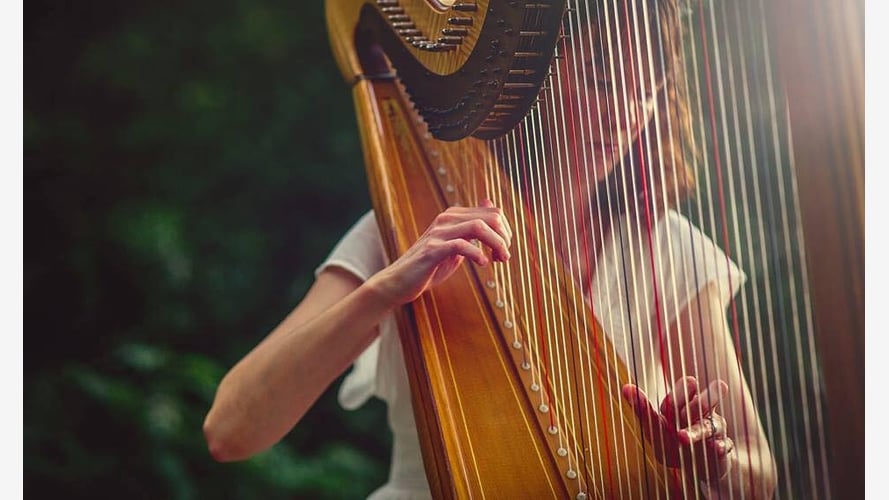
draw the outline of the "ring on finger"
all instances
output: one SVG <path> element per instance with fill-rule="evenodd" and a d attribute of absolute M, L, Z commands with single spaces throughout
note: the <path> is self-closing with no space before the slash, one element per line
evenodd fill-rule
<path fill-rule="evenodd" d="M 714 419 L 714 413 L 708 413 L 706 418 L 709 423 L 709 434 L 708 439 L 719 439 L 722 434 L 722 430 L 720 422 L 720 419 Z"/>

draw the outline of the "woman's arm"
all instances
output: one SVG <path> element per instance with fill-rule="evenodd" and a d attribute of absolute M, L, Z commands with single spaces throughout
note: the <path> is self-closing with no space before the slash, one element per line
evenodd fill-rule
<path fill-rule="evenodd" d="M 725 455 L 724 475 L 710 467 L 705 478 L 699 473 L 698 477 L 712 498 L 719 492 L 720 498 L 771 498 L 776 485 L 776 467 L 747 382 L 742 371 L 735 348 L 732 334 L 726 321 L 726 311 L 715 284 L 710 284 L 701 291 L 679 315 L 671 328 L 671 335 L 669 380 L 676 380 L 684 376 L 696 377 L 698 387 L 703 391 L 722 381 L 725 385 L 723 395 L 708 393 L 716 407 L 713 411 L 724 419 L 724 435 L 733 443 L 733 450 Z"/>
<path fill-rule="evenodd" d="M 413 300 L 426 290 L 448 278 L 466 258 L 482 266 L 492 261 L 483 248 L 488 249 L 494 260 L 503 261 L 509 258 L 510 230 L 500 211 L 488 202 L 480 208 L 453 207 L 440 214 L 413 246 L 395 262 L 363 283 L 356 277 L 339 268 L 330 268 L 321 273 L 304 299 L 283 322 L 226 374 L 219 385 L 213 404 L 204 422 L 204 433 L 212 456 L 218 461 L 232 461 L 245 459 L 273 445 L 292 429 L 333 380 L 345 370 L 376 336 L 378 323 L 395 307 Z M 479 241 L 482 245 L 477 247 L 472 241 Z"/>
<path fill-rule="evenodd" d="M 666 363 L 665 379 L 673 382 L 670 391 L 657 407 L 636 385 L 628 384 L 623 389 L 623 395 L 634 408 L 641 421 L 641 430 L 655 447 L 662 463 L 682 469 L 690 487 L 697 489 L 699 484 L 708 498 L 771 498 L 776 485 L 776 468 L 747 383 L 739 364 L 716 285 L 711 284 L 704 288 L 682 311 L 671 326 L 664 344 Z"/>
<path fill-rule="evenodd" d="M 268 336 L 229 371 L 221 381 L 213 404 L 204 422 L 204 431 L 210 452 L 214 459 L 225 462 L 245 459 L 275 444 L 297 423 L 333 380 L 343 372 L 377 335 L 376 326 L 391 306 L 379 292 L 353 275 L 339 268 L 328 268 L 320 274 L 304 299 Z"/>

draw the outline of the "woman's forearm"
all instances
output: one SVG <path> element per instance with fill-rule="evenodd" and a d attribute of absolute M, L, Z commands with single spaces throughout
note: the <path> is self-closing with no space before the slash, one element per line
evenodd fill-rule
<path fill-rule="evenodd" d="M 417 241 L 393 263 L 362 283 L 354 276 L 336 268 L 321 273 L 304 300 L 269 336 L 238 363 L 221 381 L 213 404 L 205 420 L 204 431 L 212 455 L 221 462 L 244 459 L 275 444 L 297 423 L 326 388 L 373 340 L 379 323 L 388 312 L 398 305 L 413 301 L 428 289 L 445 280 L 468 258 L 479 265 L 509 259 L 508 249 L 512 233 L 500 210 L 487 201 L 481 207 L 452 207 L 439 214 Z M 478 247 L 470 241 L 480 241 L 484 249 Z"/>
<path fill-rule="evenodd" d="M 238 363 L 221 381 L 213 404 L 205 420 L 204 429 L 211 455 L 219 461 L 232 461 L 245 459 L 277 443 L 302 417 L 333 380 L 343 372 L 376 336 L 376 326 L 394 305 L 370 283 L 363 283 L 330 307 L 303 323 L 292 325 L 286 320 L 280 327 L 282 331 L 273 333 Z"/>

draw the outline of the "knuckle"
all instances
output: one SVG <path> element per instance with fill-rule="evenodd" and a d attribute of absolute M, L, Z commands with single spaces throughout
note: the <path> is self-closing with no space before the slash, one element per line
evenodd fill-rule
<path fill-rule="evenodd" d="M 448 242 L 448 248 L 453 251 L 459 251 L 462 247 L 462 240 L 456 239 Z"/>
<path fill-rule="evenodd" d="M 491 226 L 501 233 L 507 233 L 507 226 L 504 221 L 502 217 L 497 217 L 491 222 Z"/>
<path fill-rule="evenodd" d="M 439 225 L 448 223 L 451 217 L 451 215 L 446 211 L 438 214 L 435 218 L 433 222 L 434 225 Z"/>

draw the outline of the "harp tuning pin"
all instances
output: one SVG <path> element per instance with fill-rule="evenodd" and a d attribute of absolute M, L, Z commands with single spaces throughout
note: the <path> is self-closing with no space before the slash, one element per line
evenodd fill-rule
<path fill-rule="evenodd" d="M 504 308 L 505 304 L 503 301 L 498 299 L 495 303 L 496 307 L 501 309 Z"/>
<path fill-rule="evenodd" d="M 569 469 L 566 473 L 566 476 L 570 479 L 576 479 L 577 477 L 577 473 L 573 469 Z"/>
<path fill-rule="evenodd" d="M 537 383 L 533 383 L 530 385 L 530 389 L 534 392 L 538 392 L 540 388 L 540 387 Z"/>
<path fill-rule="evenodd" d="M 554 425 L 550 425 L 552 426 L 549 426 L 548 431 L 550 434 L 555 435 L 558 433 L 558 427 Z"/>
<path fill-rule="evenodd" d="M 529 362 L 528 361 L 524 361 L 521 365 L 521 368 L 526 371 L 530 370 L 531 366 Z"/>
<path fill-rule="evenodd" d="M 478 10 L 478 5 L 474 2 L 459 2 L 461 3 L 456 3 L 452 6 L 452 10 L 456 11 L 467 12 L 474 12 Z"/>
<path fill-rule="evenodd" d="M 459 26 L 471 26 L 473 23 L 473 19 L 470 17 L 450 17 L 447 22 L 452 25 Z"/>
<path fill-rule="evenodd" d="M 505 320 L 504 323 L 504 327 L 508 329 L 514 328 L 513 327 L 514 325 L 512 321 L 508 320 Z"/>
<path fill-rule="evenodd" d="M 463 37 L 468 35 L 468 30 L 464 28 L 445 28 L 441 30 L 443 35 L 448 36 L 458 36 Z"/>
<path fill-rule="evenodd" d="M 558 455 L 562 457 L 563 457 L 567 456 L 568 452 L 564 447 L 559 447 L 557 451 Z"/>
<path fill-rule="evenodd" d="M 521 349 L 522 345 L 520 341 L 519 340 L 515 340 L 512 345 L 515 349 Z"/>
<path fill-rule="evenodd" d="M 549 407 L 545 403 L 541 403 L 538 408 L 540 412 L 545 413 L 546 413 L 549 411 Z"/>

